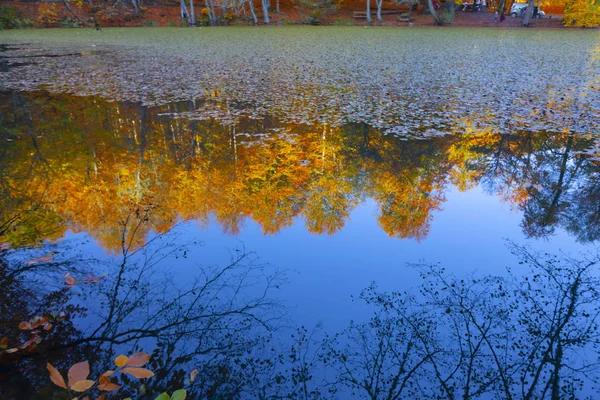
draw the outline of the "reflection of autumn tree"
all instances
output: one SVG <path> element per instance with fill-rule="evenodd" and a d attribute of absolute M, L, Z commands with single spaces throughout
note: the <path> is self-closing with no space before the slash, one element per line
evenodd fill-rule
<path fill-rule="evenodd" d="M 189 120 L 168 115 L 194 110 L 194 103 L 179 103 L 153 109 L 133 104 L 107 103 L 97 99 L 40 94 L 32 95 L 11 95 L 12 112 L 1 114 L 4 121 L 2 135 L 10 140 L 0 155 L 0 186 L 3 201 L 0 235 L 12 244 L 26 244 L 63 235 L 65 229 L 90 232 L 106 249 L 118 250 L 122 239 L 119 234 L 128 223 L 137 225 L 138 217 L 132 210 L 147 211 L 135 239 L 140 247 L 149 232 L 166 232 L 178 219 L 194 219 L 204 224 L 213 215 L 226 233 L 236 234 L 248 218 L 259 224 L 265 233 L 272 234 L 302 218 L 310 232 L 332 234 L 343 227 L 353 208 L 367 197 L 375 200 L 380 208 L 379 223 L 390 236 L 421 239 L 427 235 L 433 211 L 440 209 L 449 183 L 465 190 L 479 183 L 525 212 L 524 228 L 528 235 L 549 235 L 556 226 L 577 226 L 569 221 L 584 220 L 593 225 L 593 166 L 580 153 L 587 142 L 565 134 L 536 134 L 500 135 L 490 130 L 440 138 L 409 140 L 388 137 L 365 125 L 350 124 L 342 127 L 286 125 L 267 117 L 258 120 L 238 118 L 223 124 L 215 119 Z M 226 104 L 215 104 L 223 115 L 233 114 Z M 587 194 L 574 196 L 574 190 L 581 191 L 585 185 Z M 578 215 L 588 203 L 586 215 Z M 576 200 L 589 199 L 579 207 Z"/>
<path fill-rule="evenodd" d="M 558 134 L 539 134 L 527 133 L 520 135 L 500 135 L 487 132 L 480 134 L 468 135 L 454 146 L 452 150 L 456 156 L 456 161 L 463 164 L 456 179 L 480 183 L 490 192 L 499 194 L 510 203 L 524 212 L 522 226 L 525 233 L 532 238 L 551 235 L 558 226 L 563 227 L 575 234 L 582 241 L 598 240 L 597 229 L 600 215 L 595 208 L 598 199 L 597 194 L 598 166 L 586 158 L 581 152 L 590 146 L 591 140 L 566 133 Z"/>
<path fill-rule="evenodd" d="M 186 121 L 156 114 L 190 108 L 190 104 L 174 104 L 159 110 L 151 110 L 140 106 L 101 102 L 94 99 L 80 99 L 76 102 L 64 96 L 40 95 L 43 99 L 27 98 L 22 101 L 35 103 L 36 114 L 31 120 L 34 134 L 40 137 L 37 148 L 50 167 L 43 193 L 51 202 L 49 209 L 72 229 L 89 231 L 107 248 L 118 249 L 122 239 L 119 234 L 127 224 L 137 224 L 137 217 L 131 210 L 152 210 L 139 227 L 140 234 L 135 236 L 139 247 L 149 231 L 165 232 L 179 218 L 205 221 L 213 213 L 226 232 L 236 233 L 247 217 L 261 225 L 265 233 L 274 233 L 293 222 L 296 217 L 304 217 L 309 231 L 317 233 L 333 233 L 342 228 L 350 212 L 367 193 L 382 202 L 382 223 L 390 234 L 402 237 L 416 237 L 428 219 L 430 209 L 437 207 L 442 169 L 433 169 L 439 158 L 431 159 L 432 147 L 425 143 L 413 151 L 396 140 L 374 133 L 368 145 L 385 156 L 378 162 L 363 156 L 365 138 L 360 136 L 358 145 L 354 147 L 355 131 L 341 133 L 338 128 L 290 126 L 280 133 L 266 133 L 276 126 L 273 121 L 240 121 L 234 126 L 224 126 L 212 121 Z M 24 169 L 31 157 L 30 144 L 24 140 L 23 124 L 11 120 L 17 131 L 13 145 L 17 167 Z M 32 198 L 40 197 L 43 190 L 35 185 L 28 194 Z M 6 173 L 18 179 L 24 175 L 14 168 Z M 377 183 L 371 185 L 361 182 L 361 174 Z"/>

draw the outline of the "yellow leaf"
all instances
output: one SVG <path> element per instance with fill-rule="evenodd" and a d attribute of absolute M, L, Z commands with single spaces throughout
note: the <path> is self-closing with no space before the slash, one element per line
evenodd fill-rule
<path fill-rule="evenodd" d="M 116 357 L 114 361 L 115 363 L 118 367 L 122 367 L 125 366 L 128 360 L 128 357 L 124 355 L 118 355 L 120 356 Z"/>
<path fill-rule="evenodd" d="M 144 378 L 149 378 L 155 375 L 153 372 L 147 369 L 143 368 L 125 368 L 121 371 L 127 373 L 139 379 Z"/>
<path fill-rule="evenodd" d="M 76 382 L 69 388 L 72 390 L 78 392 L 84 392 L 90 388 L 94 385 L 95 381 L 91 380 L 83 380 Z"/>

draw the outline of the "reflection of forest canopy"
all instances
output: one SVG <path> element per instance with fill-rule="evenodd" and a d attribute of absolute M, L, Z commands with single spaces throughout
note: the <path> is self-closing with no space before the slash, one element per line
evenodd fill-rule
<path fill-rule="evenodd" d="M 130 104 L 108 103 L 97 99 L 43 94 L 4 94 L 1 102 L 10 106 L 2 112 L 2 140 L 7 142 L 0 151 L 0 186 L 2 201 L 0 236 L 15 245 L 32 243 L 42 238 L 60 237 L 66 228 L 88 231 L 107 248 L 119 249 L 121 227 L 133 207 L 150 211 L 140 230 L 165 232 L 180 218 L 204 222 L 213 214 L 226 232 L 237 233 L 246 218 L 251 218 L 270 234 L 292 224 L 295 217 L 302 216 L 310 232 L 331 234 L 342 228 L 353 208 L 367 197 L 375 199 L 380 208 L 379 224 L 390 236 L 419 239 L 426 236 L 433 211 L 440 209 L 446 188 L 451 184 L 464 190 L 478 183 L 524 211 L 523 228 L 528 236 L 546 236 L 559 226 L 567 229 L 583 241 L 595 241 L 600 233 L 598 201 L 598 167 L 580 154 L 592 141 L 565 134 L 524 133 L 507 136 L 488 131 L 423 140 L 402 141 L 361 125 L 348 125 L 341 128 L 318 126 L 282 126 L 272 119 L 238 121 L 235 125 L 223 125 L 214 120 L 193 121 L 163 116 L 159 113 L 187 111 L 193 105 L 182 103 L 155 109 Z M 144 235 L 135 237 L 141 246 Z"/>
<path fill-rule="evenodd" d="M 379 399 L 417 398 L 422 399 L 547 399 L 582 398 L 593 391 L 598 381 L 598 317 L 600 313 L 600 294 L 597 274 L 598 256 L 578 259 L 533 254 L 523 247 L 511 246 L 523 267 L 502 277 L 485 275 L 455 276 L 438 266 L 418 265 L 423 280 L 419 286 L 404 292 L 380 292 L 374 285 L 364 290 L 360 298 L 372 306 L 374 315 L 367 321 L 354 321 L 337 335 L 321 337 L 319 328 L 310 334 L 302 327 L 289 337 L 286 333 L 286 309 L 272 295 L 285 276 L 244 250 L 234 252 L 228 265 L 187 270 L 183 283 L 163 273 L 167 270 L 177 276 L 180 258 L 196 246 L 175 245 L 177 238 L 161 234 L 140 248 L 132 248 L 134 240 L 121 242 L 121 255 L 101 265 L 108 274 L 103 279 L 86 284 L 81 274 L 93 273 L 97 265 L 93 260 L 79 259 L 62 245 L 63 253 L 27 260 L 32 250 L 0 250 L 1 315 L 0 337 L 7 341 L 0 350 L 0 377 L 3 399 L 46 399 L 71 398 L 51 384 L 45 369 L 48 360 L 62 372 L 75 363 L 87 359 L 97 372 L 111 368 L 113 358 L 121 352 L 130 353 L 144 350 L 153 353 L 148 367 L 156 374 L 143 387 L 150 394 L 186 387 L 192 398 L 221 399 L 329 399 L 346 398 L 351 390 L 358 398 Z M 23 342 L 32 335 L 19 322 L 32 320 L 33 315 L 62 315 L 53 328 L 36 334 L 40 340 L 13 353 L 2 349 Z M 120 374 L 112 379 L 123 386 L 115 398 L 134 395 L 139 384 Z M 122 228 L 123 238 L 134 236 L 143 219 Z M 59 284 L 65 270 L 78 277 L 77 282 Z M 192 368 L 199 374 L 192 384 L 187 377 Z M 277 329 L 279 336 L 270 336 Z"/>

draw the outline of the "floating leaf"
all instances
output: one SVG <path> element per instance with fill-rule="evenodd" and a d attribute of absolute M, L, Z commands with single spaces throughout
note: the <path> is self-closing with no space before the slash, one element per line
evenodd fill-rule
<path fill-rule="evenodd" d="M 32 265 L 38 263 L 51 261 L 53 257 L 53 253 L 48 253 L 47 255 L 43 256 L 33 259 L 27 261 L 26 264 L 27 265 Z"/>
<path fill-rule="evenodd" d="M 156 397 L 155 400 L 171 400 L 171 397 L 165 392 Z"/>
<path fill-rule="evenodd" d="M 187 393 L 185 389 L 180 389 L 173 392 L 173 394 L 171 396 L 171 400 L 185 400 L 187 396 Z"/>
<path fill-rule="evenodd" d="M 127 373 L 139 379 L 145 378 L 149 378 L 155 375 L 154 374 L 153 372 L 147 369 L 143 368 L 125 368 L 121 371 Z"/>
<path fill-rule="evenodd" d="M 63 377 L 62 376 L 50 363 L 47 363 L 47 368 L 50 375 L 50 378 L 53 383 L 58 386 L 62 388 L 67 389 L 67 387 Z"/>
<path fill-rule="evenodd" d="M 128 357 L 124 355 L 119 355 L 119 356 L 115 358 L 114 362 L 117 367 L 121 367 L 125 366 L 128 360 Z"/>
<path fill-rule="evenodd" d="M 31 323 L 29 322 L 21 322 L 19 325 L 19 329 L 24 330 L 29 330 L 33 329 L 33 327 Z"/>
<path fill-rule="evenodd" d="M 69 277 L 65 279 L 65 283 L 69 288 L 75 285 L 77 281 L 75 277 Z"/>
<path fill-rule="evenodd" d="M 149 361 L 150 357 L 150 355 L 142 352 L 138 352 L 131 356 L 129 358 L 126 363 L 127 366 L 138 367 L 140 367 L 144 365 Z"/>
<path fill-rule="evenodd" d="M 99 389 L 105 391 L 111 391 L 118 390 L 121 386 L 121 385 L 113 383 L 109 378 L 103 375 L 99 378 L 98 390 Z"/>
<path fill-rule="evenodd" d="M 80 382 L 86 380 L 90 373 L 89 364 L 87 361 L 84 361 L 79 363 L 75 364 L 69 369 L 68 374 L 68 379 L 69 387 L 73 388 L 75 384 Z"/>
<path fill-rule="evenodd" d="M 8 346 L 8 339 L 9 338 L 5 337 L 0 340 L 0 349 L 6 349 Z"/>
<path fill-rule="evenodd" d="M 82 380 L 77 382 L 76 382 L 71 386 L 70 387 L 71 390 L 78 392 L 84 392 L 91 388 L 94 385 L 95 381 L 91 380 Z"/>
<path fill-rule="evenodd" d="M 108 370 L 101 375 L 107 377 L 108 377 L 114 374 L 115 371 L 111 370 Z"/>
<path fill-rule="evenodd" d="M 196 369 L 194 369 L 190 374 L 190 382 L 193 382 L 196 378 L 198 374 L 198 370 Z"/>

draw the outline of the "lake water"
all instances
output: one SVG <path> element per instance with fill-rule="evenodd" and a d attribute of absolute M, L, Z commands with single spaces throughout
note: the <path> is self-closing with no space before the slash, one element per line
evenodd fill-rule
<path fill-rule="evenodd" d="M 51 398 L 68 393 L 51 384 L 45 366 L 49 361 L 63 373 L 74 363 L 89 359 L 93 377 L 112 367 L 114 356 L 142 351 L 152 353 L 148 368 L 156 373 L 139 392 L 139 382 L 118 373 L 113 380 L 123 385 L 114 398 L 149 398 L 184 387 L 196 398 L 389 398 L 451 398 L 457 393 L 468 398 L 553 398 L 588 395 L 596 390 L 594 361 L 597 259 L 600 234 L 600 34 L 596 31 L 544 31 L 453 29 L 290 28 L 49 30 L 2 32 L 0 115 L 0 232 L 3 290 L 0 336 L 7 338 L 1 354 L 3 398 Z M 39 328 L 19 328 L 20 322 L 41 320 Z M 25 381 L 30 391 L 18 392 Z"/>

